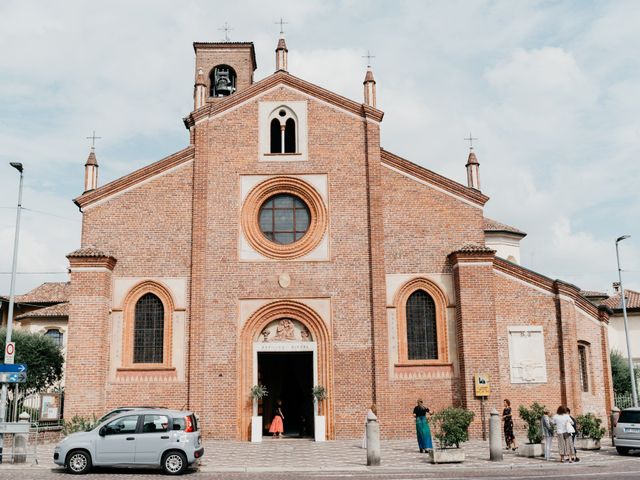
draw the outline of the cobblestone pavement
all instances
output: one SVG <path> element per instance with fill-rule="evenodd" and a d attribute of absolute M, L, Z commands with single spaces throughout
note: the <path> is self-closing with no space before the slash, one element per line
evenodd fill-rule
<path fill-rule="evenodd" d="M 418 453 L 416 442 L 409 440 L 383 441 L 381 449 L 382 466 L 373 468 L 366 467 L 366 451 L 360 447 L 359 441 L 333 441 L 317 443 L 310 440 L 266 438 L 262 443 L 257 443 L 208 440 L 204 442 L 205 456 L 197 470 L 202 473 L 283 472 L 304 472 L 321 474 L 338 473 L 358 475 L 364 473 L 386 474 L 390 479 L 395 473 L 416 474 L 429 474 L 439 472 L 458 475 L 471 471 L 479 472 L 495 469 L 517 471 L 565 468 L 574 466 L 559 464 L 557 453 L 553 452 L 555 462 L 547 462 L 538 458 L 523 458 L 512 452 L 504 451 L 504 461 L 490 463 L 488 442 L 474 441 L 463 445 L 466 457 L 464 464 L 434 465 L 428 463 L 428 455 Z M 622 457 L 606 442 L 600 451 L 579 451 L 580 460 L 575 467 L 614 467 L 640 472 L 640 455 Z M 25 464 L 2 463 L 0 470 L 36 470 L 63 471 L 52 462 L 53 444 L 38 445 L 38 464 L 30 457 Z"/>

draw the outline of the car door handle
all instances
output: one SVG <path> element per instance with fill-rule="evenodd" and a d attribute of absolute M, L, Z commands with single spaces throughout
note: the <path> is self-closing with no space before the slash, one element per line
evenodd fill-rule
<path fill-rule="evenodd" d="M 126 440 L 135 440 L 135 437 L 127 437 Z"/>
<path fill-rule="evenodd" d="M 159 438 L 164 439 L 168 439 L 171 437 L 167 436 L 162 436 Z"/>

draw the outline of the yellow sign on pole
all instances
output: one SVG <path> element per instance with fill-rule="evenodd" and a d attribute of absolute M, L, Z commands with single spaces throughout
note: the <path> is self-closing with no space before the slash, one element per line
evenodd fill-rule
<path fill-rule="evenodd" d="M 490 396 L 490 386 L 489 375 L 484 373 L 475 373 L 475 395 L 478 397 L 486 397 Z"/>

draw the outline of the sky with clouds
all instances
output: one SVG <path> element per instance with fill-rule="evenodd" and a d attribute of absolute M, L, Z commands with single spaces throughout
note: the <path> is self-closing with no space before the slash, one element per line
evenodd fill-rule
<path fill-rule="evenodd" d="M 608 291 L 617 277 L 614 240 L 623 233 L 633 236 L 621 243 L 625 287 L 640 290 L 640 115 L 640 66 L 637 47 L 640 28 L 640 1 L 355 1 L 253 1 L 219 2 L 190 0 L 108 1 L 103 2 L 4 0 L 0 3 L 0 292 L 8 294 L 19 175 L 7 163 L 21 161 L 25 168 L 17 289 L 20 294 L 44 281 L 64 281 L 67 275 L 32 272 L 66 272 L 66 254 L 79 247 L 81 215 L 71 199 L 82 193 L 84 166 L 91 142 L 85 139 L 95 128 L 101 185 L 185 147 L 189 136 L 181 120 L 192 108 L 194 55 L 191 42 L 223 40 L 222 24 L 229 22 L 231 41 L 254 41 L 257 57 L 256 81 L 272 73 L 279 28 L 274 22 L 284 16 L 291 74 L 361 102 L 367 50 L 372 51 L 379 106 L 385 113 L 381 134 L 384 148 L 464 184 L 468 145 L 463 139 L 472 131 L 481 170 L 482 191 L 491 197 L 484 214 L 528 232 L 522 243 L 522 264 L 553 278 L 560 278 L 587 289 Z"/>

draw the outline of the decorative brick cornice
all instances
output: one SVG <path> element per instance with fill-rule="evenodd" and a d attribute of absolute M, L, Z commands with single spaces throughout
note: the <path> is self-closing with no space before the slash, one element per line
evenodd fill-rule
<path fill-rule="evenodd" d="M 257 67 L 256 57 L 255 54 L 255 50 L 253 42 L 194 42 L 193 46 L 195 53 L 199 49 L 232 49 L 237 50 L 245 47 L 250 49 L 251 53 L 252 67 L 253 71 L 255 71 Z"/>
<path fill-rule="evenodd" d="M 101 200 L 163 172 L 190 160 L 193 159 L 195 149 L 192 145 L 184 149 L 156 162 L 135 171 L 96 189 L 87 192 L 73 200 L 76 205 L 81 209 L 99 200 Z"/>
<path fill-rule="evenodd" d="M 97 248 L 92 246 L 87 246 L 74 251 L 67 255 L 71 268 L 85 267 L 100 268 L 106 268 L 113 271 L 117 261 L 115 257 L 103 252 Z"/>
<path fill-rule="evenodd" d="M 457 264 L 464 261 L 465 263 L 494 262 L 496 251 L 483 245 L 468 243 L 455 251 L 450 253 L 448 257 L 453 265 Z"/>
<path fill-rule="evenodd" d="M 507 274 L 518 279 L 554 294 L 558 296 L 562 295 L 574 301 L 575 305 L 589 315 L 599 320 L 608 322 L 608 313 L 605 311 L 601 312 L 599 308 L 594 305 L 581 295 L 580 290 L 577 286 L 558 279 L 554 280 L 550 278 L 499 257 L 495 257 L 494 264 L 494 269 Z"/>
<path fill-rule="evenodd" d="M 426 182 L 433 184 L 442 189 L 466 199 L 482 207 L 489 199 L 489 197 L 472 188 L 467 187 L 461 184 L 427 169 L 383 149 L 381 149 L 381 157 L 383 163 L 395 168 Z"/>
<path fill-rule="evenodd" d="M 610 308 L 604 305 L 600 305 L 597 307 L 600 321 L 606 323 L 608 325 L 610 316 L 614 314 L 614 311 Z"/>
<path fill-rule="evenodd" d="M 499 257 L 495 257 L 494 264 L 494 269 L 526 282 L 532 285 L 552 293 L 556 293 L 554 286 L 554 280 L 548 277 L 514 263 L 508 261 Z"/>
<path fill-rule="evenodd" d="M 364 118 L 370 118 L 378 122 L 382 120 L 384 113 L 377 109 L 354 101 L 294 76 L 284 71 L 278 71 L 273 74 L 241 91 L 210 103 L 193 112 L 183 119 L 187 130 L 193 126 L 202 119 L 217 115 L 238 105 L 280 84 L 296 89 L 306 94 L 336 106 Z"/>

